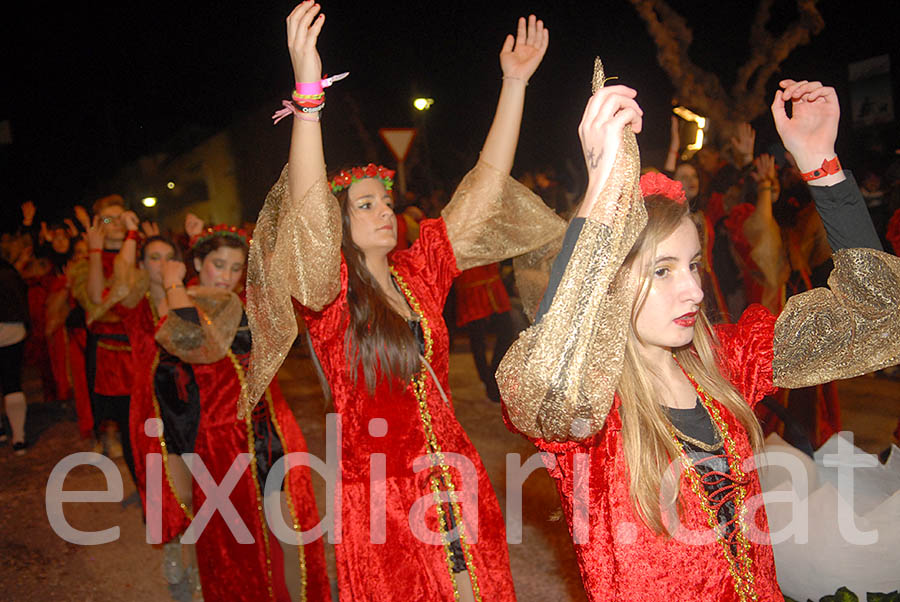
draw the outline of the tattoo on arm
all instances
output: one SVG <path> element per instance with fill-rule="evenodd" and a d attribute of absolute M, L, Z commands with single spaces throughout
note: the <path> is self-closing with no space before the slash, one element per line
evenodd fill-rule
<path fill-rule="evenodd" d="M 593 148 L 589 149 L 587 159 L 588 157 L 589 168 L 593 169 L 597 168 L 601 159 L 603 154 L 601 149 L 600 153 L 596 154 Z"/>

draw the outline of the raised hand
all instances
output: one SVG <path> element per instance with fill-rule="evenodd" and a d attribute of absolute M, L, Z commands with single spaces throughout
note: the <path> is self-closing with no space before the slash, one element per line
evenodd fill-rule
<path fill-rule="evenodd" d="M 192 213 L 188 213 L 185 217 L 185 221 L 184 228 L 187 235 L 192 238 L 198 235 L 203 231 L 204 223 L 199 217 Z"/>
<path fill-rule="evenodd" d="M 136 214 L 132 211 L 125 211 L 121 216 L 122 223 L 128 231 L 137 231 L 139 227 L 139 219 Z"/>
<path fill-rule="evenodd" d="M 749 123 L 742 123 L 737 126 L 736 136 L 730 138 L 736 159 L 741 163 L 738 167 L 743 167 L 748 164 L 753 160 L 753 155 L 756 133 Z"/>
<path fill-rule="evenodd" d="M 823 86 L 820 82 L 796 81 L 787 79 L 780 82 L 781 90 L 777 91 L 771 107 L 775 125 L 785 147 L 793 156 L 801 172 L 809 172 L 821 166 L 823 160 L 835 157 L 834 148 L 840 115 L 840 107 L 834 88 Z M 792 102 L 792 114 L 790 118 L 786 115 L 785 102 Z"/>
<path fill-rule="evenodd" d="M 23 217 L 23 224 L 26 226 L 31 226 L 36 213 L 36 207 L 34 203 L 30 200 L 25 202 L 21 204 L 21 209 Z"/>
<path fill-rule="evenodd" d="M 48 242 L 52 240 L 52 236 L 48 228 L 46 221 L 42 221 L 40 226 L 40 230 L 39 237 L 42 242 L 46 241 Z"/>
<path fill-rule="evenodd" d="M 325 20 L 324 14 L 320 14 L 320 5 L 311 0 L 307 0 L 296 6 L 287 19 L 287 30 L 288 44 L 296 82 L 312 82 L 320 80 L 322 76 L 322 68 L 321 59 L 316 47 L 317 39 Z"/>
<path fill-rule="evenodd" d="M 100 216 L 96 215 L 87 230 L 86 235 L 89 249 L 95 250 L 99 250 L 103 248 L 105 237 Z"/>
<path fill-rule="evenodd" d="M 611 173 L 617 152 L 621 144 L 623 131 L 626 125 L 631 125 L 633 131 L 637 133 L 641 132 L 643 111 L 636 102 L 636 91 L 625 86 L 617 85 L 600 88 L 590 99 L 585 109 L 578 131 L 588 172 L 588 194 L 578 215 L 584 217 L 590 214 L 592 199 L 596 199 Z"/>
<path fill-rule="evenodd" d="M 74 238 L 78 236 L 79 232 L 72 220 L 69 218 L 64 218 L 63 222 L 66 226 L 70 238 Z"/>
<path fill-rule="evenodd" d="M 510 33 L 506 38 L 500 53 L 500 62 L 504 78 L 519 79 L 527 82 L 539 65 L 546 51 L 549 40 L 549 30 L 544 27 L 543 21 L 537 19 L 532 13 L 527 20 L 521 16 L 518 21 L 517 32 L 515 38 Z"/>
<path fill-rule="evenodd" d="M 77 204 L 74 208 L 74 214 L 76 219 L 82 226 L 85 231 L 89 230 L 91 226 L 90 218 L 88 213 L 84 207 Z"/>
<path fill-rule="evenodd" d="M 780 184 L 776 169 L 774 157 L 767 154 L 763 154 L 754 159 L 754 169 L 750 173 L 751 177 L 756 181 L 759 188 L 764 188 L 768 187 L 771 191 L 773 200 L 777 199 L 780 192 Z"/>
<path fill-rule="evenodd" d="M 147 238 L 160 235 L 160 229 L 157 223 L 153 222 L 145 221 L 141 223 L 141 229 L 144 234 Z"/>

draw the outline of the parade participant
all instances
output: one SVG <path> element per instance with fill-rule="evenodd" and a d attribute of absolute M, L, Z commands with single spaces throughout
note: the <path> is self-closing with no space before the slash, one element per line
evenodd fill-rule
<path fill-rule="evenodd" d="M 91 395 L 95 437 L 99 440 L 101 427 L 107 420 L 118 426 L 121 448 L 110 430 L 106 430 L 105 449 L 112 456 L 122 455 L 133 479 L 134 468 L 129 435 L 129 401 L 133 370 L 130 347 L 125 329 L 118 314 L 104 307 L 104 298 L 108 293 L 112 281 L 114 260 L 126 237 L 137 238 L 138 218 L 132 213 L 126 214 L 125 200 L 117 194 L 98 199 L 93 206 L 94 218 L 87 231 L 88 247 L 88 260 L 75 265 L 71 271 L 73 296 L 84 310 L 88 329 L 85 356 L 88 385 Z"/>
<path fill-rule="evenodd" d="M 280 365 L 297 333 L 291 297 L 298 301 L 332 393 L 342 430 L 340 503 L 342 532 L 335 549 L 341 600 L 444 600 L 514 600 L 501 510 L 480 458 L 455 416 L 448 390 L 448 334 L 441 313 L 453 279 L 462 270 L 526 252 L 561 235 L 564 226 L 539 199 L 508 176 L 517 142 L 527 81 L 539 65 L 548 43 L 548 32 L 534 16 L 519 20 L 517 36 L 508 35 L 500 54 L 503 80 L 496 114 L 477 165 L 463 180 L 441 218 L 421 221 L 418 241 L 408 249 L 389 254 L 396 244 L 396 218 L 392 210 L 392 171 L 373 165 L 343 171 L 326 181 L 321 129 L 321 62 L 315 45 L 325 20 L 317 4 L 307 0 L 296 8 L 287 19 L 288 39 L 297 89 L 289 163 L 260 212 L 248 272 L 248 312 L 254 336 L 248 399 L 254 400 Z M 382 468 L 370 468 L 371 458 L 383 458 Z M 465 509 L 477 510 L 477 527 Z M 456 466 L 463 460 L 468 472 L 449 467 Z"/>
<path fill-rule="evenodd" d="M 305 440 L 274 378 L 267 384 L 254 411 L 237 419 L 238 400 L 252 347 L 242 296 L 234 293 L 242 285 L 248 242 L 245 232 L 232 227 L 220 226 L 203 230 L 192 242 L 192 255 L 198 278 L 186 289 L 183 283 L 186 269 L 171 242 L 157 236 L 149 238 L 140 261 L 149 278 L 149 287 L 125 321 L 134 338 L 136 364 L 142 368 L 137 373 L 132 431 L 141 453 L 136 457 L 140 475 L 145 473 L 144 454 L 163 454 L 165 476 L 161 494 L 164 541 L 172 541 L 193 519 L 193 510 L 202 506 L 207 496 L 190 474 L 197 474 L 197 462 L 201 461 L 216 483 L 221 483 L 239 454 L 250 454 L 249 466 L 244 470 L 229 498 L 253 537 L 253 546 L 239 543 L 221 513 L 216 513 L 204 528 L 196 544 L 197 572 L 187 572 L 194 588 L 201 584 L 205 601 L 266 600 L 330 600 L 330 590 L 321 538 L 305 544 L 300 541 L 300 531 L 312 531 L 319 521 L 308 467 L 292 466 L 278 495 L 283 519 L 295 533 L 296 542 L 275 537 L 263 512 L 266 481 L 273 464 L 286 454 L 307 451 Z M 166 577 L 173 581 L 179 576 L 177 543 L 166 550 Z M 164 432 L 147 434 L 145 424 L 147 418 L 161 418 Z M 131 241 L 122 251 L 133 266 L 134 252 Z M 194 454 L 193 465 L 180 454 Z"/>
<path fill-rule="evenodd" d="M 28 313 L 27 286 L 15 267 L 0 257 L 0 392 L 3 396 L 5 412 L 11 428 L 11 442 L 15 455 L 23 455 L 26 449 L 25 426 L 27 409 L 26 398 L 22 388 L 22 374 L 25 340 L 27 333 Z M 0 440 L 5 441 L 8 437 L 4 426 L 0 422 Z"/>
<path fill-rule="evenodd" d="M 619 85 L 601 89 L 589 100 L 579 131 L 589 170 L 589 190 L 555 265 L 537 323 L 520 337 L 504 359 L 497 375 L 510 424 L 549 453 L 544 460 L 556 482 L 575 545 L 585 589 L 591 600 L 691 599 L 700 601 L 781 600 L 765 514 L 759 503 L 760 487 L 751 457 L 763 442 L 751 408 L 777 387 L 799 387 L 862 374 L 899 361 L 900 261 L 880 251 L 864 205 L 847 203 L 843 171 L 832 169 L 839 111 L 834 90 L 818 83 L 785 81 L 772 106 L 776 125 L 786 147 L 807 166 L 812 186 L 830 190 L 819 206 L 827 227 L 825 211 L 846 213 L 834 222 L 832 245 L 839 249 L 849 241 L 874 248 L 838 250 L 828 288 L 791 297 L 778 319 L 760 305 L 748 307 L 737 324 L 711 327 L 703 312 L 699 275 L 700 243 L 679 186 L 661 176 L 638 183 L 639 159 L 634 134 L 642 125 L 634 91 Z M 785 101 L 793 101 L 793 117 L 785 116 Z"/>

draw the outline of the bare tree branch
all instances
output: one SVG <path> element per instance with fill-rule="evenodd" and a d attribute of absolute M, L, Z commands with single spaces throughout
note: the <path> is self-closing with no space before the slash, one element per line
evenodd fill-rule
<path fill-rule="evenodd" d="M 693 39 L 693 33 L 683 17 L 673 10 L 665 0 L 629 0 L 644 21 L 650 34 L 657 46 L 659 64 L 666 72 L 676 89 L 677 97 L 720 124 L 721 134 L 732 124 L 751 120 L 763 113 L 768 106 L 766 86 L 768 81 L 794 49 L 809 42 L 812 36 L 822 32 L 824 21 L 816 6 L 818 0 L 796 0 L 799 17 L 776 40 L 767 29 L 774 0 L 760 0 L 751 28 L 749 43 L 750 55 L 747 60 L 738 70 L 736 80 L 730 91 L 726 91 L 719 77 L 697 66 L 689 57 L 688 51 Z"/>

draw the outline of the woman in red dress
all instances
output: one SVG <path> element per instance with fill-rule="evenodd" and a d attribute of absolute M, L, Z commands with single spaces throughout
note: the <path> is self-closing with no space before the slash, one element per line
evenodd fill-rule
<path fill-rule="evenodd" d="M 196 560 L 188 549 L 188 576 L 197 596 L 201 585 L 204 600 L 330 600 L 330 592 L 321 540 L 303 545 L 298 532 L 312 530 L 319 522 L 308 469 L 299 466 L 291 469 L 274 506 L 280 506 L 288 527 L 296 532 L 297 541 L 285 541 L 274 535 L 264 512 L 266 479 L 274 463 L 287 453 L 306 452 L 305 440 L 274 378 L 264 390 L 255 412 L 237 420 L 237 403 L 252 342 L 241 297 L 233 292 L 241 283 L 247 249 L 247 237 L 235 228 L 220 227 L 204 230 L 192 248 L 199 277 L 195 287 L 184 288 L 185 267 L 172 243 L 158 235 L 148 239 L 141 253 L 142 279 L 135 276 L 135 238 L 127 238 L 117 264 L 120 275 L 110 294 L 128 329 L 137 370 L 131 412 L 131 424 L 139 486 L 145 505 L 150 541 L 157 543 L 196 539 Z M 250 456 L 229 498 L 252 538 L 253 545 L 239 543 L 221 513 L 215 513 L 202 531 L 189 538 L 184 534 L 207 497 L 197 478 L 207 470 L 216 483 L 221 483 L 239 454 Z M 178 568 L 166 564 L 167 578 L 177 582 Z M 165 560 L 176 564 L 180 551 L 176 548 Z M 136 229 L 136 220 L 126 220 L 130 229 Z M 148 472 L 162 482 L 147 481 Z"/>
<path fill-rule="evenodd" d="M 642 124 L 634 90 L 615 86 L 597 91 L 586 108 L 579 132 L 588 164 L 589 186 L 585 201 L 568 232 L 535 325 L 523 333 L 502 361 L 498 376 L 509 424 L 547 452 L 543 459 L 556 483 L 573 539 L 586 592 L 591 600 L 782 600 L 752 453 L 761 447 L 762 435 L 751 408 L 778 387 L 806 386 L 863 373 L 897 362 L 900 350 L 896 337 L 900 296 L 900 260 L 882 252 L 863 203 L 853 204 L 847 224 L 859 218 L 854 247 L 837 251 L 830 286 L 792 297 L 777 318 L 759 304 L 746 309 L 737 324 L 712 327 L 703 313 L 700 280 L 701 245 L 679 185 L 658 174 L 647 174 L 638 185 L 639 159 L 634 134 Z M 810 170 L 833 156 L 838 114 L 835 90 L 813 83 L 784 80 L 772 108 L 785 146 Z M 839 172 L 811 182 L 830 194 L 851 183 Z M 784 103 L 793 100 L 793 118 L 785 116 Z M 844 212 L 851 203 L 829 203 Z"/>
<path fill-rule="evenodd" d="M 256 399 L 260 386 L 274 375 L 297 333 L 290 297 L 299 301 L 316 352 L 329 383 L 341 426 L 340 486 L 335 495 L 341 526 L 335 548 L 341 600 L 515 600 L 501 512 L 480 457 L 455 417 L 448 389 L 448 333 L 441 314 L 450 286 L 460 270 L 528 252 L 560 236 L 562 228 L 540 200 L 508 176 L 516 145 L 527 81 L 542 59 L 549 37 L 535 16 L 519 21 L 517 37 L 508 36 L 500 56 L 504 76 L 497 113 L 478 164 L 463 180 L 441 218 L 422 221 L 418 242 L 389 256 L 396 243 L 397 226 L 391 193 L 393 171 L 371 165 L 340 172 L 330 183 L 326 179 L 318 112 L 296 109 L 288 167 L 269 195 L 257 223 L 248 272 L 248 312 L 255 339 L 248 399 Z M 315 43 L 324 21 L 317 5 L 305 1 L 288 18 L 288 41 L 299 89 L 305 90 L 321 80 L 321 64 Z M 306 100 L 322 101 L 314 89 Z"/>

